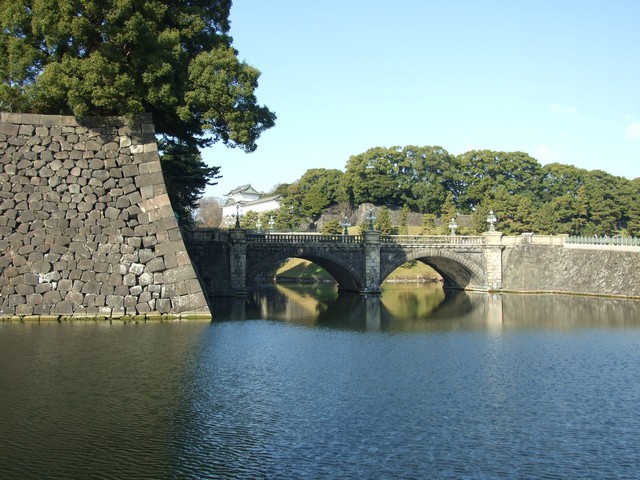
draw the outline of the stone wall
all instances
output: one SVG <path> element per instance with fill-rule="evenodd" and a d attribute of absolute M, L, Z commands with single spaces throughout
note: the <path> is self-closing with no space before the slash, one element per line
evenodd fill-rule
<path fill-rule="evenodd" d="M 161 316 L 211 318 L 206 300 L 186 250 L 165 188 L 151 117 L 145 116 L 132 121 L 119 118 L 77 119 L 73 117 L 0 113 L 0 317 L 16 317 L 34 319 L 73 317 L 146 319 Z"/>
<path fill-rule="evenodd" d="M 640 297 L 640 283 L 638 277 L 640 270 L 640 253 L 627 251 L 621 248 L 604 250 L 600 249 L 579 249 L 566 246 L 540 245 L 525 245 L 507 246 L 503 253 L 503 272 L 502 287 L 504 291 L 521 292 L 551 292 L 628 297 Z"/>

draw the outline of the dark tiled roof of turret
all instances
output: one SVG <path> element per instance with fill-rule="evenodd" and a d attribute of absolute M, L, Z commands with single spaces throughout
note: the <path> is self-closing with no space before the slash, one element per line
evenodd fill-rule
<path fill-rule="evenodd" d="M 230 196 L 242 193 L 246 193 L 262 195 L 262 193 L 255 190 L 251 185 L 252 184 L 246 184 L 237 187 L 233 189 L 224 196 Z"/>

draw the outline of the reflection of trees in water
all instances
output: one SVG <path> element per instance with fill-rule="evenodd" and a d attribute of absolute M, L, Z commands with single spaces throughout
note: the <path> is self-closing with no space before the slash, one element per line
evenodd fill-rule
<path fill-rule="evenodd" d="M 409 318 L 425 318 L 439 306 L 445 299 L 445 294 L 443 290 L 439 285 L 435 286 L 428 284 L 428 286 L 416 288 L 415 286 L 408 287 L 384 287 L 382 295 L 382 302 L 386 308 L 394 317 L 402 319 Z"/>
<path fill-rule="evenodd" d="M 640 302 L 636 300 L 617 299 L 564 295 L 553 295 L 504 295 L 502 300 L 504 321 L 504 327 L 528 327 L 535 328 L 552 326 L 558 328 L 626 327 L 640 325 Z"/>

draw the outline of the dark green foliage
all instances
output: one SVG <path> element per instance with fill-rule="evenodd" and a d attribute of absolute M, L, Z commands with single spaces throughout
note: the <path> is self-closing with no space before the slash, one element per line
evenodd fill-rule
<path fill-rule="evenodd" d="M 291 231 L 299 229 L 304 220 L 300 213 L 299 208 L 292 202 L 290 197 L 285 197 L 280 205 L 280 207 L 275 217 L 275 226 L 276 230 L 287 230 Z"/>
<path fill-rule="evenodd" d="M 420 234 L 425 235 L 434 235 L 438 233 L 435 223 L 436 219 L 436 215 L 428 213 L 429 214 L 423 214 L 422 219 L 422 224 Z"/>
<path fill-rule="evenodd" d="M 346 197 L 353 205 L 372 203 L 389 207 L 401 207 L 405 205 L 414 211 L 427 212 L 439 212 L 447 192 L 455 189 L 457 175 L 455 158 L 440 147 L 417 147 L 410 146 L 402 148 L 398 147 L 388 148 L 373 148 L 362 154 L 349 157 L 343 179 L 343 186 Z"/>
<path fill-rule="evenodd" d="M 453 194 L 450 192 L 448 192 L 444 203 L 442 207 L 440 232 L 442 234 L 450 234 L 449 226 L 449 222 L 457 216 L 457 210 L 455 205 L 453 201 Z"/>
<path fill-rule="evenodd" d="M 308 218 L 312 221 L 316 221 L 325 209 L 337 204 L 341 199 L 341 179 L 343 174 L 340 170 L 319 168 L 307 170 L 301 178 L 296 182 L 289 186 L 287 194 L 291 204 L 295 204 L 301 215 Z"/>
<path fill-rule="evenodd" d="M 254 211 L 248 211 L 244 214 L 240 216 L 240 224 L 241 228 L 253 230 L 257 230 L 257 224 L 260 219 L 260 217 L 258 213 Z"/>
<path fill-rule="evenodd" d="M 342 180 L 344 192 L 352 207 L 367 203 L 393 208 L 408 207 L 410 211 L 441 215 L 440 228 L 434 228 L 431 216 L 427 217 L 422 229 L 423 233 L 449 233 L 448 224 L 455 213 L 472 213 L 472 228 L 462 230 L 471 233 L 482 233 L 489 227 L 486 221 L 489 211 L 493 210 L 498 218 L 497 229 L 507 234 L 534 233 L 564 233 L 576 235 L 607 235 L 640 233 L 640 195 L 638 191 L 639 180 L 630 181 L 598 170 L 590 171 L 556 163 L 542 167 L 536 160 L 521 152 L 472 151 L 453 157 L 440 147 L 409 147 L 373 148 L 349 158 Z"/>
<path fill-rule="evenodd" d="M 400 216 L 400 221 L 399 232 L 397 232 L 401 235 L 407 235 L 408 233 L 408 221 L 409 209 L 406 205 L 401 209 Z"/>
<path fill-rule="evenodd" d="M 497 152 L 486 150 L 482 151 L 471 151 L 461 155 L 458 158 L 463 180 L 458 201 L 459 207 L 465 211 L 470 211 L 477 207 L 488 192 L 492 192 L 499 186 L 503 186 L 510 195 L 522 194 L 533 200 L 538 200 L 540 193 L 540 180 L 542 176 L 541 168 L 538 162 L 525 153 L 519 152 Z"/>
<path fill-rule="evenodd" d="M 344 230 L 341 224 L 338 220 L 328 220 L 323 226 L 321 230 L 321 233 L 326 234 L 339 234 L 343 233 Z"/>
<path fill-rule="evenodd" d="M 181 224 L 189 226 L 193 223 L 193 212 L 198 208 L 198 201 L 204 192 L 206 186 L 214 184 L 212 180 L 218 178 L 219 167 L 208 167 L 202 160 L 197 148 L 184 143 L 173 141 L 164 141 L 159 144 L 164 152 L 161 158 L 161 162 L 169 196 L 174 210 L 178 217 Z"/>
<path fill-rule="evenodd" d="M 628 235 L 635 236 L 640 236 L 640 178 L 636 178 L 630 182 L 631 196 L 627 213 L 628 219 L 626 230 Z"/>
<path fill-rule="evenodd" d="M 382 234 L 387 234 L 385 235 L 393 234 L 394 232 L 389 210 L 386 206 L 382 206 L 377 213 L 377 217 L 375 221 L 375 230 L 379 231 Z"/>

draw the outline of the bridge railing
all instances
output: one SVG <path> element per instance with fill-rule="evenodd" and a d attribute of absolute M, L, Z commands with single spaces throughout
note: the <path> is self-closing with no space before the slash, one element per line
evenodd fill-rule
<path fill-rule="evenodd" d="M 280 243 L 284 244 L 299 243 L 362 243 L 362 235 L 319 234 L 284 233 L 275 233 L 251 233 L 246 235 L 246 241 L 252 243 Z"/>
<path fill-rule="evenodd" d="M 230 237 L 230 229 L 208 228 L 182 228 L 182 233 L 184 238 L 189 240 L 212 241 L 229 241 Z"/>
<path fill-rule="evenodd" d="M 440 236 L 430 235 L 381 235 L 380 239 L 382 243 L 408 245 L 406 244 L 425 245 L 480 245 L 484 244 L 484 237 L 480 236 L 458 236 L 444 235 Z"/>
<path fill-rule="evenodd" d="M 515 236 L 503 236 L 500 243 L 504 246 L 518 246 L 527 244 L 538 245 L 553 245 L 560 246 L 564 245 L 567 237 L 565 234 L 559 235 L 550 235 L 527 233 L 522 233 L 521 235 Z"/>
<path fill-rule="evenodd" d="M 634 246 L 632 247 L 640 246 L 640 238 L 636 237 L 620 237 L 598 236 L 568 236 L 565 241 L 567 244 L 580 245 L 596 245 L 619 246 Z"/>

